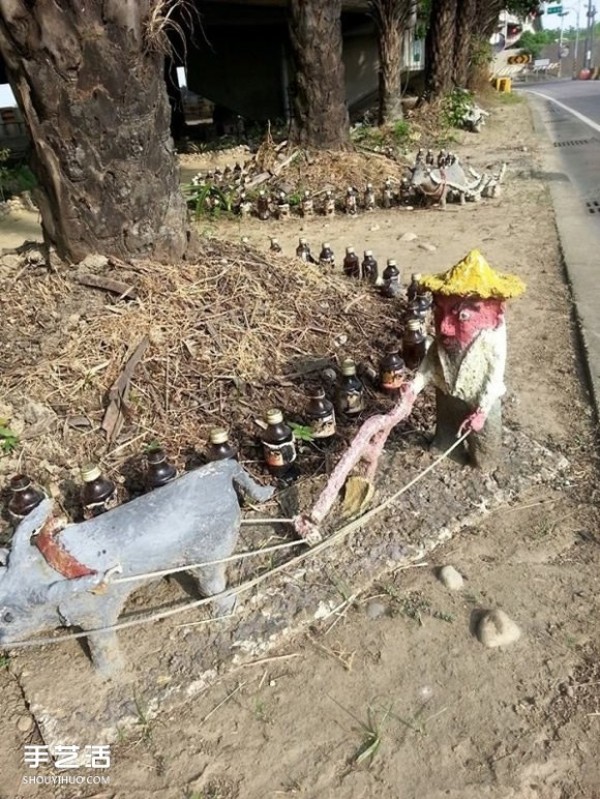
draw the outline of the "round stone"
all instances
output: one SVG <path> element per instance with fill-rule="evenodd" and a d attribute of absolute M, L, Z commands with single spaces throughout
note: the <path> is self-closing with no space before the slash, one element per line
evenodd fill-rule
<path fill-rule="evenodd" d="M 440 569 L 438 576 L 439 580 L 443 583 L 444 586 L 450 590 L 460 590 L 464 584 L 463 576 L 451 565 L 446 565 Z"/>
<path fill-rule="evenodd" d="M 481 643 L 485 646 L 491 648 L 508 645 L 518 640 L 521 635 L 521 631 L 517 624 L 503 611 L 498 609 L 486 612 L 480 619 L 477 630 L 477 635 Z"/>

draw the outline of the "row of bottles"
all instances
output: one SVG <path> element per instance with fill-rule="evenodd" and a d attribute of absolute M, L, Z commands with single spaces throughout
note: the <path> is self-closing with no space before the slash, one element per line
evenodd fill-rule
<path fill-rule="evenodd" d="M 424 165 L 432 167 L 444 168 L 452 165 L 457 162 L 457 157 L 450 151 L 440 150 L 436 158 L 432 150 L 424 151 L 421 147 L 417 154 L 415 163 L 418 165 Z"/>

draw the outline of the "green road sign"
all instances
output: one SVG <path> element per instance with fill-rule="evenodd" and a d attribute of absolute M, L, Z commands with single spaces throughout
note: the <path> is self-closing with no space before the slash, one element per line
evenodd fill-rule
<path fill-rule="evenodd" d="M 547 13 L 550 14 L 562 14 L 563 10 L 562 4 L 557 6 L 549 7 L 547 9 Z"/>

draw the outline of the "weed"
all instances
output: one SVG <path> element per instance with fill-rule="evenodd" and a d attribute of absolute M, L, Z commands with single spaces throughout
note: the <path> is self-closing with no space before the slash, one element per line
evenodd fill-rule
<path fill-rule="evenodd" d="M 442 119 L 445 125 L 452 128 L 458 128 L 462 127 L 465 116 L 469 110 L 473 106 L 474 98 L 473 93 L 460 88 L 456 88 L 444 97 L 442 104 Z"/>
<path fill-rule="evenodd" d="M 266 724 L 270 722 L 271 718 L 267 708 L 264 702 L 260 699 L 256 697 L 254 705 L 254 714 L 256 719 L 261 722 Z"/>
<path fill-rule="evenodd" d="M 19 439 L 16 433 L 7 427 L 7 420 L 3 419 L 0 419 L 0 454 L 10 454 L 17 446 L 19 442 Z"/>
<path fill-rule="evenodd" d="M 9 656 L 5 655 L 0 655 L 0 670 L 2 670 L 7 669 L 10 663 L 10 659 Z"/>
<path fill-rule="evenodd" d="M 18 163 L 12 166 L 8 166 L 7 163 L 12 155 L 9 149 L 0 149 L 0 200 L 5 201 L 14 195 L 17 195 L 23 192 L 32 190 L 37 184 L 36 178 L 26 164 L 22 163 Z"/>
<path fill-rule="evenodd" d="M 233 205 L 233 193 L 228 191 L 224 191 L 217 186 L 212 184 L 201 184 L 189 183 L 181 186 L 188 206 L 192 211 L 196 220 L 204 216 L 218 217 L 224 213 L 231 214 Z"/>
<path fill-rule="evenodd" d="M 141 729 L 141 740 L 145 743 L 151 743 L 153 733 L 152 726 L 152 722 L 148 714 L 148 709 L 143 702 L 139 699 L 137 695 L 134 695 L 134 700 L 137 717 L 136 725 Z"/>
<path fill-rule="evenodd" d="M 525 101 L 522 95 L 517 93 L 499 93 L 497 98 L 498 102 L 504 105 L 508 105 L 519 104 Z"/>
<path fill-rule="evenodd" d="M 302 425 L 297 423 L 290 423 L 289 425 L 292 430 L 295 439 L 302 441 L 311 442 L 314 440 L 314 436 L 312 430 L 309 426 Z"/>
<path fill-rule="evenodd" d="M 383 710 L 383 714 L 380 720 L 377 720 L 375 711 L 369 706 L 367 710 L 367 720 L 365 723 L 352 712 L 338 702 L 333 697 L 329 697 L 357 723 L 363 736 L 363 741 L 359 748 L 351 760 L 356 766 L 368 760 L 369 766 L 381 748 L 383 727 L 391 713 L 391 707 Z"/>

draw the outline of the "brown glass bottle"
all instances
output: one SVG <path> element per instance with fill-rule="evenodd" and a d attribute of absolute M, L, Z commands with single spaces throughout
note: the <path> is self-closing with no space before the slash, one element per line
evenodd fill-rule
<path fill-rule="evenodd" d="M 301 205 L 301 212 L 303 217 L 309 217 L 313 216 L 314 210 L 314 204 L 311 196 L 309 191 L 305 190 L 302 200 Z"/>
<path fill-rule="evenodd" d="M 296 448 L 293 433 L 290 427 L 284 423 L 282 411 L 278 409 L 272 409 L 267 412 L 267 428 L 262 435 L 263 453 L 269 472 L 278 477 L 285 477 L 290 471 L 296 458 Z"/>
<path fill-rule="evenodd" d="M 372 184 L 368 182 L 364 194 L 364 204 L 365 210 L 371 211 L 375 210 L 376 204 L 376 199 Z"/>
<path fill-rule="evenodd" d="M 383 284 L 381 290 L 385 297 L 395 297 L 401 292 L 400 279 L 400 274 L 396 264 L 396 261 L 392 259 L 388 259 L 386 268 L 382 274 Z"/>
<path fill-rule="evenodd" d="M 148 451 L 146 458 L 147 462 L 146 477 L 146 484 L 149 489 L 154 489 L 162 486 L 166 484 L 176 477 L 177 471 L 175 467 L 168 462 L 164 450 L 158 448 Z"/>
<path fill-rule="evenodd" d="M 411 276 L 411 281 L 407 289 L 407 299 L 409 303 L 414 302 L 417 298 L 419 293 L 420 287 L 421 274 L 417 273 L 413 273 Z"/>
<path fill-rule="evenodd" d="M 426 337 L 422 329 L 422 325 L 420 319 L 410 318 L 407 322 L 403 338 L 402 350 L 405 364 L 408 369 L 413 370 L 417 369 L 425 356 L 426 350 Z"/>
<path fill-rule="evenodd" d="M 268 219 L 270 216 L 269 200 L 264 190 L 260 190 L 257 200 L 257 215 L 259 219 L 264 221 Z"/>
<path fill-rule="evenodd" d="M 391 345 L 381 362 L 380 367 L 380 386 L 383 391 L 395 394 L 401 387 L 405 381 L 406 377 L 406 371 L 405 362 L 399 354 L 399 347 L 396 345 Z"/>
<path fill-rule="evenodd" d="M 8 504 L 8 511 L 13 522 L 18 523 L 30 513 L 34 508 L 38 506 L 45 496 L 43 492 L 35 488 L 30 478 L 23 474 L 18 474 L 13 477 L 10 482 L 10 487 L 12 494 Z"/>
<path fill-rule="evenodd" d="M 313 438 L 319 443 L 327 443 L 333 439 L 336 431 L 335 413 L 333 404 L 326 397 L 323 387 L 319 387 L 311 390 L 309 397 L 309 402 L 306 409 L 306 416 Z"/>
<path fill-rule="evenodd" d="M 355 215 L 357 212 L 357 204 L 356 193 L 353 187 L 348 187 L 345 200 L 345 210 L 347 214 L 351 215 Z"/>
<path fill-rule="evenodd" d="M 361 276 L 363 280 L 366 280 L 374 284 L 377 282 L 378 276 L 378 265 L 371 250 L 364 250 L 364 257 L 361 266 Z"/>
<path fill-rule="evenodd" d="M 361 275 L 360 262 L 358 257 L 355 252 L 354 248 L 351 246 L 346 247 L 346 253 L 343 264 L 343 272 L 348 277 L 359 279 Z"/>
<path fill-rule="evenodd" d="M 286 192 L 280 191 L 278 195 L 277 204 L 277 215 L 278 219 L 287 219 L 290 214 L 290 206 L 285 193 Z"/>
<path fill-rule="evenodd" d="M 311 254 L 310 247 L 306 238 L 300 238 L 298 246 L 296 249 L 296 256 L 303 261 L 308 263 L 312 263 L 313 259 Z"/>
<path fill-rule="evenodd" d="M 382 192 L 382 202 L 383 208 L 387 209 L 391 207 L 393 202 L 393 191 L 391 179 L 389 177 L 386 178 Z"/>
<path fill-rule="evenodd" d="M 350 359 L 345 359 L 341 365 L 341 374 L 336 389 L 336 410 L 341 414 L 348 418 L 357 418 L 364 408 L 364 389 L 362 383 L 356 374 L 356 365 L 354 361 Z"/>
<path fill-rule="evenodd" d="M 333 270 L 335 266 L 335 256 L 330 243 L 324 242 L 322 245 L 322 249 L 319 258 L 319 263 L 323 266 L 329 268 Z"/>
<path fill-rule="evenodd" d="M 84 483 L 82 493 L 83 514 L 85 519 L 89 519 L 97 516 L 115 506 L 117 502 L 116 487 L 112 481 L 103 476 L 98 466 L 92 463 L 84 466 L 81 471 L 82 479 Z"/>
<path fill-rule="evenodd" d="M 335 199 L 331 190 L 327 190 L 325 193 L 324 206 L 324 212 L 325 216 L 329 217 L 333 217 L 335 214 Z"/>
<path fill-rule="evenodd" d="M 207 451 L 207 459 L 211 462 L 227 459 L 237 459 L 237 453 L 236 448 L 229 442 L 228 431 L 223 428 L 214 428 L 210 433 L 209 444 Z"/>

